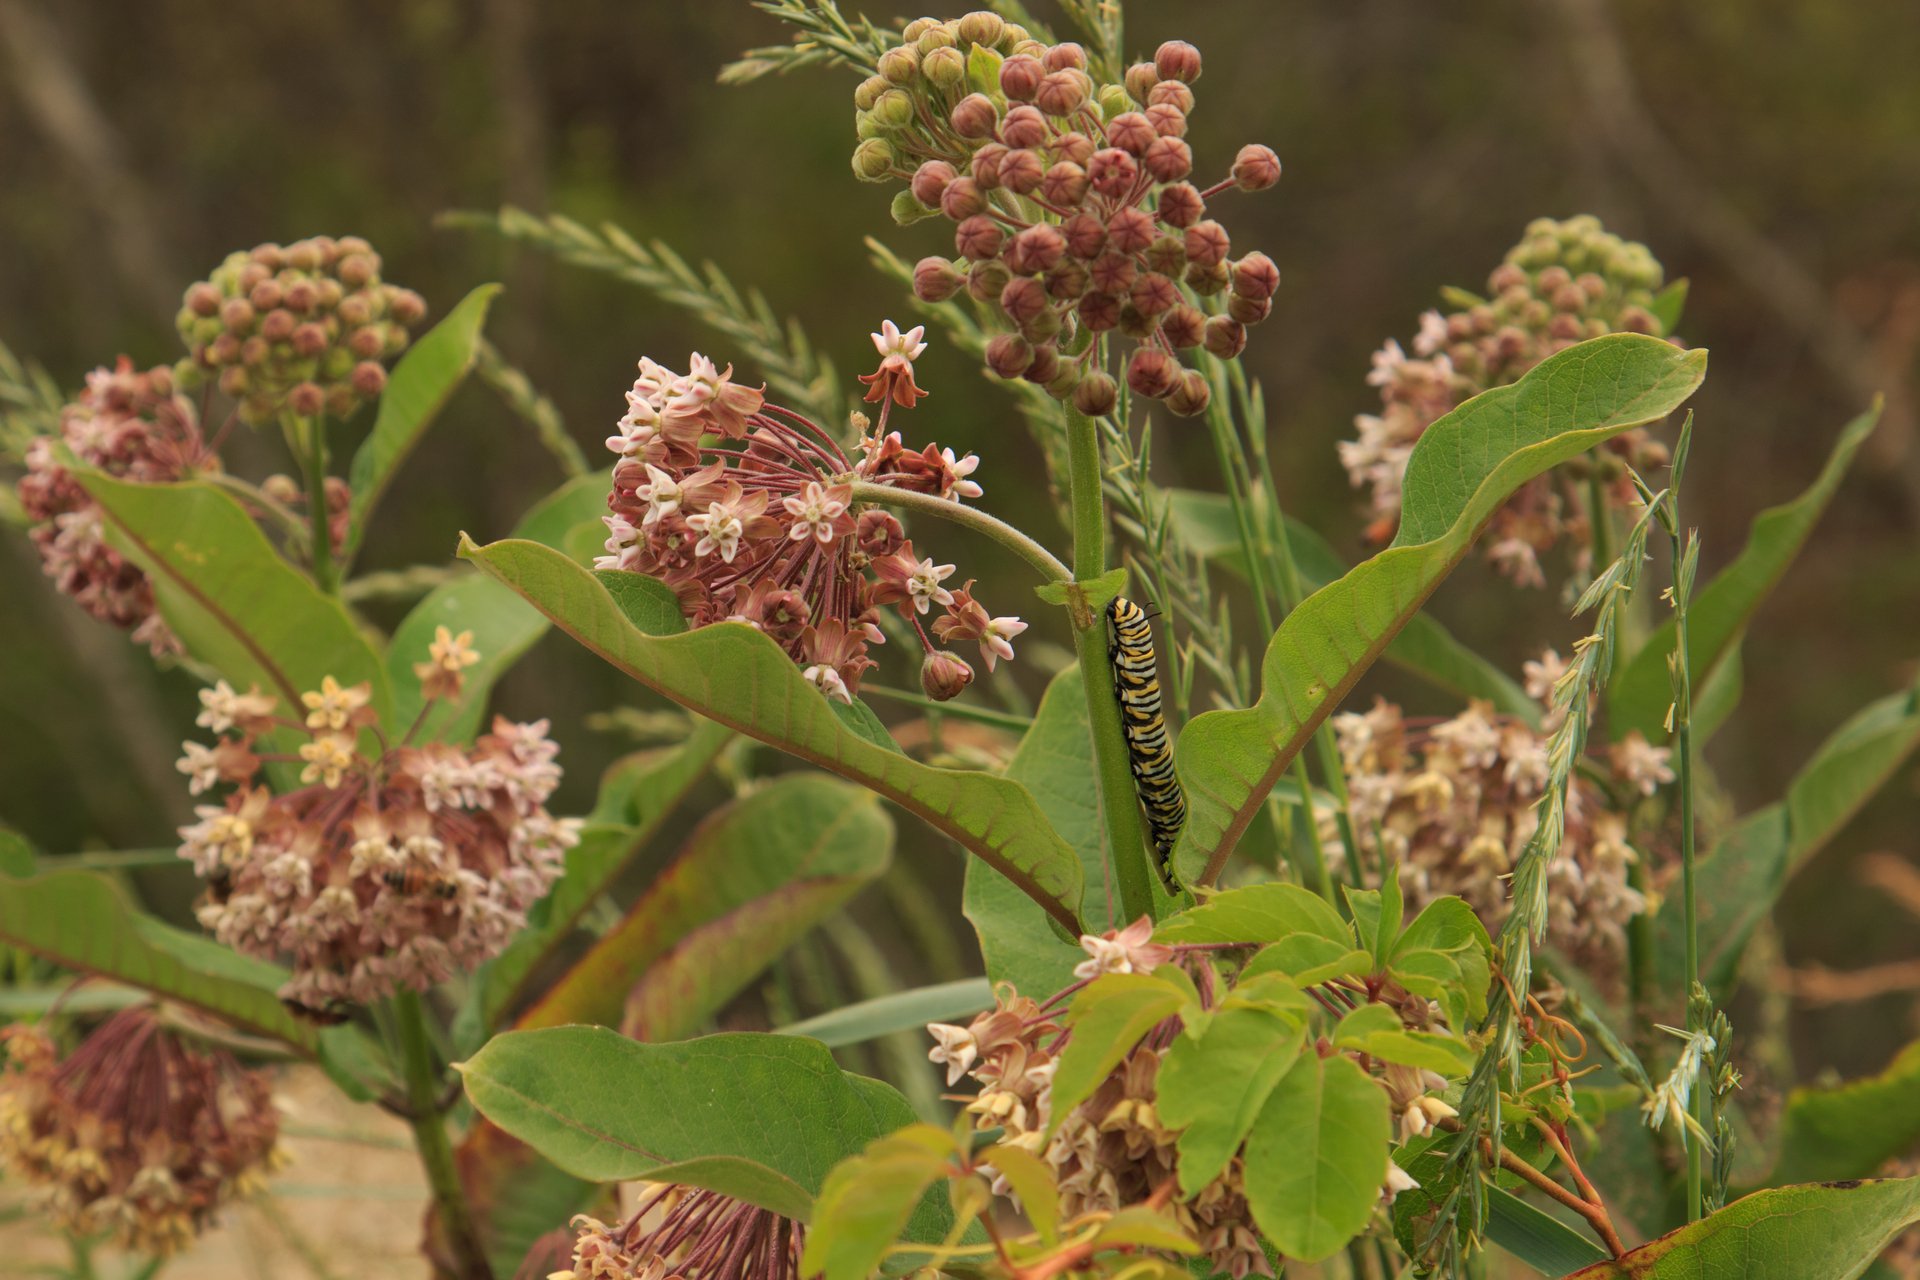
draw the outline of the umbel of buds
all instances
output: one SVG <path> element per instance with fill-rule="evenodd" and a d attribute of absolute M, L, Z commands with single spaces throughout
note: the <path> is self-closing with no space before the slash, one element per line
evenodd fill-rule
<path fill-rule="evenodd" d="M 1397 863 L 1409 913 L 1446 894 L 1462 897 L 1495 933 L 1510 908 L 1509 872 L 1538 827 L 1537 805 L 1549 776 L 1548 733 L 1477 701 L 1452 719 L 1410 722 L 1396 705 L 1378 700 L 1370 711 L 1337 715 L 1333 723 L 1350 783 L 1353 820 L 1363 858 L 1386 857 Z M 1569 798 L 1566 835 L 1548 868 L 1548 936 L 1555 946 L 1610 989 L 1623 977 L 1628 921 L 1648 908 L 1645 897 L 1628 882 L 1631 868 L 1643 858 L 1628 842 L 1628 813 L 1583 773 L 1575 773 Z M 1621 793 L 1644 796 L 1672 778 L 1667 749 L 1650 746 L 1636 731 L 1613 748 L 1607 766 Z M 1528 687 L 1546 700 L 1564 663 L 1551 651 L 1528 665 Z M 1328 835 L 1335 834 L 1333 813 L 1319 815 Z"/>
<path fill-rule="evenodd" d="M 278 1166 L 278 1121 L 265 1075 L 242 1069 L 227 1052 L 199 1048 L 162 1023 L 152 1008 L 123 1009 L 93 1031 L 63 1060 L 54 1039 L 38 1025 L 17 1024 L 0 1031 L 5 1061 L 0 1076 L 0 1160 L 26 1184 L 42 1189 L 55 1225 L 78 1236 L 108 1235 L 123 1247 L 162 1257 L 191 1242 L 224 1203 L 259 1191 L 267 1172 Z"/>
<path fill-rule="evenodd" d="M 894 406 L 910 407 L 926 393 L 914 383 L 913 362 L 925 348 L 919 326 L 903 333 L 889 321 L 873 339 L 882 361 L 874 374 L 862 376 L 881 412 L 877 426 L 855 414 L 862 437 L 857 461 L 844 453 L 830 435 L 801 415 L 765 401 L 763 390 L 745 387 L 698 352 L 690 356 L 690 372 L 681 375 L 644 358 L 609 448 L 616 456 L 605 550 L 595 567 L 650 574 L 673 588 L 692 626 L 745 621 L 778 642 L 825 695 L 851 703 L 870 660 L 868 648 L 884 642 L 879 610 L 892 605 L 913 629 L 927 653 L 921 680 L 930 697 L 951 699 L 970 683 L 974 672 L 958 655 L 936 649 L 924 619 L 937 606 L 930 630 L 943 644 L 976 643 L 988 671 L 1013 655 L 1011 641 L 1027 628 L 1019 618 L 991 616 L 966 587 L 948 587 L 956 567 L 920 555 L 893 514 L 853 499 L 855 481 L 956 501 L 980 496 L 982 487 L 970 478 L 979 460 L 930 443 L 914 451 L 886 424 Z"/>
<path fill-rule="evenodd" d="M 798 1280 L 805 1230 L 801 1223 L 710 1190 L 658 1183 L 648 1190 L 631 1216 L 617 1228 L 583 1215 L 573 1220 L 576 1232 L 571 1269 L 552 1272 L 546 1280 L 662 1280 L 669 1276 L 693 1280 Z"/>
<path fill-rule="evenodd" d="M 177 368 L 182 385 L 190 388 L 210 379 L 238 403 L 242 419 L 257 426 L 288 413 L 298 418 L 344 417 L 381 392 L 387 377 L 384 363 L 406 349 L 410 330 L 423 320 L 427 306 L 416 292 L 381 282 L 379 254 L 362 238 L 319 236 L 285 245 L 269 244 L 231 254 L 209 278 L 188 288 L 175 322 L 190 354 Z"/>
<path fill-rule="evenodd" d="M 164 483 L 219 469 L 218 457 L 205 439 L 192 403 L 176 391 L 172 371 L 165 366 L 138 373 L 124 356 L 113 369 L 99 368 L 88 375 L 84 392 L 60 412 L 58 437 L 37 437 L 28 448 L 18 494 L 47 575 L 93 617 L 131 631 L 133 640 L 147 644 L 156 657 L 180 651 L 179 642 L 155 609 L 152 586 L 144 573 L 107 544 L 101 510 L 60 460 L 55 444 L 63 444 L 79 461 L 110 476 L 146 483 Z"/>
<path fill-rule="evenodd" d="M 468 632 L 455 637 L 441 627 L 419 672 L 427 702 L 406 739 L 391 747 L 379 733 L 366 684 L 342 688 L 331 676 L 301 698 L 303 719 L 282 718 L 275 699 L 253 690 L 240 695 L 223 682 L 202 693 L 199 723 L 220 736 L 212 748 L 189 741 L 179 765 L 194 795 L 228 786 L 223 803 L 196 807 L 198 821 L 181 829 L 181 850 L 209 887 L 198 918 L 224 943 L 249 954 L 292 959 L 293 976 L 280 993 L 291 1006 L 319 1018 L 335 1016 L 341 1003 L 368 1003 L 405 986 L 420 990 L 493 957 L 526 922 L 526 910 L 545 894 L 562 870 L 565 849 L 578 841 L 578 821 L 554 819 L 543 806 L 562 776 L 546 721 L 518 725 L 499 717 L 472 748 L 412 739 L 460 694 L 464 670 L 478 659 Z M 299 789 L 276 795 L 259 773 L 274 760 L 299 766 Z M 270 749 L 289 739 L 299 744 L 290 755 Z"/>
<path fill-rule="evenodd" d="M 1109 331 L 1138 345 L 1122 364 L 1131 389 L 1187 416 L 1204 411 L 1211 393 L 1204 376 L 1183 364 L 1180 353 L 1201 347 L 1226 360 L 1245 346 L 1246 328 L 1270 314 L 1280 275 L 1271 260 L 1257 251 L 1234 258 L 1228 232 L 1209 215 L 1208 201 L 1228 190 L 1258 191 L 1277 183 L 1281 165 L 1270 148 L 1243 146 L 1226 177 L 1204 188 L 1193 182 L 1194 158 L 1186 136 L 1202 59 L 1192 44 L 1170 40 L 1116 84 L 1096 84 L 1084 49 L 1070 42 L 1048 46 L 994 13 L 977 12 L 955 21 L 916 20 L 856 92 L 856 175 L 870 181 L 903 180 L 909 217 L 943 215 L 954 224 L 954 256 L 922 258 L 912 277 L 917 297 L 937 303 L 963 290 L 1000 311 L 1011 330 L 992 341 L 985 360 L 996 375 L 1033 382 L 1091 415 L 1111 410 L 1117 387 L 1102 370 Z"/>
<path fill-rule="evenodd" d="M 1669 337 L 1653 309 L 1664 271 L 1645 246 L 1612 236 L 1590 215 L 1565 220 L 1537 219 L 1489 277 L 1486 300 L 1456 291 L 1452 311 L 1431 310 L 1422 315 L 1411 358 L 1394 339 L 1375 354 L 1368 382 L 1381 390 L 1381 412 L 1356 416 L 1357 439 L 1339 444 L 1341 461 L 1355 487 L 1368 487 L 1373 518 L 1368 536 L 1383 543 L 1392 537 L 1399 520 L 1402 480 L 1412 448 L 1430 424 L 1473 395 L 1514 381 L 1544 358 L 1585 339 L 1622 331 Z M 1638 499 L 1622 461 L 1643 471 L 1666 462 L 1667 450 L 1644 430 L 1634 429 L 1610 439 L 1594 457 L 1580 459 L 1526 484 L 1495 514 L 1487 542 L 1489 559 L 1519 585 L 1544 586 L 1540 557 L 1563 538 L 1573 541 L 1577 563 L 1585 563 L 1593 522 L 1585 480 L 1597 466 L 1600 494 L 1609 509 L 1629 509 Z"/>

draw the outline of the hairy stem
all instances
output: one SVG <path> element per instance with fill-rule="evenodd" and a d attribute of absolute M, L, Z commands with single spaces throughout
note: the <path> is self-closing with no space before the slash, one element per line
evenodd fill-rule
<path fill-rule="evenodd" d="M 338 577 L 333 558 L 325 484 L 328 453 L 323 419 L 315 418 L 297 419 L 293 435 L 307 448 L 302 463 L 305 474 L 310 525 L 309 548 L 313 577 L 322 592 L 331 595 L 338 593 Z"/>
<path fill-rule="evenodd" d="M 423 1003 L 418 993 L 404 988 L 393 996 L 391 1006 L 401 1054 L 414 1139 L 439 1215 L 442 1230 L 453 1257 L 459 1280 L 492 1280 L 492 1273 L 454 1159 L 442 1114 L 440 1066 L 431 1042 Z"/>
<path fill-rule="evenodd" d="M 1050 581 L 1069 581 L 1075 576 L 1073 571 L 1038 542 L 1017 528 L 986 513 L 958 502 L 930 495 L 864 481 L 853 481 L 851 485 L 854 500 L 882 504 L 947 520 L 988 536 L 1025 560 Z"/>
<path fill-rule="evenodd" d="M 1125 921 L 1152 914 L 1154 902 L 1147 848 L 1109 661 L 1109 638 L 1104 616 L 1081 601 L 1070 606 L 1069 614 L 1090 721 L 1103 812 L 1115 880 Z M 1105 516 L 1098 428 L 1094 420 L 1066 406 L 1071 511 L 1074 537 L 1074 577 L 1083 583 L 1105 572 Z"/>

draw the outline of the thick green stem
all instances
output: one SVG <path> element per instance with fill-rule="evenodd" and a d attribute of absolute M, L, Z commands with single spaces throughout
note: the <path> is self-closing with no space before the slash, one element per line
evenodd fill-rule
<path fill-rule="evenodd" d="M 313 576 L 317 585 L 326 594 L 338 594 L 338 580 L 329 527 L 330 522 L 325 482 L 328 454 L 324 419 L 299 419 L 299 430 L 308 451 L 303 461 L 305 472 L 310 528 L 309 548 Z"/>
<path fill-rule="evenodd" d="M 392 997 L 391 1007 L 399 1043 L 414 1140 L 437 1208 L 441 1229 L 460 1280 L 492 1280 L 492 1274 L 457 1168 L 441 1112 L 441 1067 L 432 1045 L 420 994 L 403 989 Z"/>
<path fill-rule="evenodd" d="M 882 504 L 947 520 L 988 536 L 1024 559 L 1050 581 L 1067 581 L 1074 577 L 1073 571 L 1039 543 L 1015 527 L 974 508 L 944 498 L 856 480 L 851 485 L 854 500 Z"/>
<path fill-rule="evenodd" d="M 1153 914 L 1151 853 L 1146 843 L 1109 661 L 1109 636 L 1103 613 L 1079 599 L 1070 601 L 1069 614 L 1090 721 L 1103 812 L 1115 881 L 1125 921 Z M 1072 576 L 1081 583 L 1093 580 L 1105 571 L 1105 516 L 1097 423 L 1068 406 L 1064 409 L 1068 434 L 1070 497 L 1074 539 Z"/>

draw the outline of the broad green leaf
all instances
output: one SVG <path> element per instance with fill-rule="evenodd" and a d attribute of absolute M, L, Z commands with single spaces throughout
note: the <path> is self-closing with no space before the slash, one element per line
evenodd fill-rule
<path fill-rule="evenodd" d="M 800 1038 L 730 1033 L 670 1044 L 643 1044 L 598 1027 L 560 1027 L 499 1035 L 459 1069 L 474 1107 L 506 1132 L 528 1143 L 559 1167 L 590 1182 L 642 1180 L 670 1166 L 677 1180 L 732 1195 L 781 1213 L 796 1206 L 768 1191 L 784 1182 L 816 1197 L 832 1167 L 874 1139 L 913 1122 L 905 1099 L 841 1072 L 824 1046 Z"/>
<path fill-rule="evenodd" d="M 392 699 L 383 663 L 338 601 L 324 596 L 309 578 L 282 559 L 246 511 L 230 495 L 203 482 L 160 485 L 127 483 L 82 470 L 75 475 L 101 508 L 115 544 L 152 579 L 160 610 L 192 656 L 216 670 L 242 692 L 252 685 L 281 699 L 283 714 L 297 713 L 301 693 L 320 687 L 323 676 L 332 675 L 343 685 L 370 682 L 373 708 L 391 725 Z"/>
<path fill-rule="evenodd" d="M 32 845 L 18 833 L 10 830 L 0 830 L 0 875 L 24 878 L 34 874 L 36 859 Z"/>
<path fill-rule="evenodd" d="M 1156 941 L 1172 943 L 1267 943 L 1304 932 L 1351 946 L 1354 932 L 1328 901 L 1299 885 L 1276 882 L 1243 887 L 1214 894 L 1207 901 L 1164 920 L 1154 934 Z"/>
<path fill-rule="evenodd" d="M 1403 1025 L 1398 1014 L 1384 1004 L 1364 1003 L 1354 1008 L 1339 1019 L 1328 1037 L 1339 1048 L 1359 1048 L 1365 1040 L 1374 1035 L 1399 1031 Z"/>
<path fill-rule="evenodd" d="M 1389 958 L 1400 939 L 1405 909 L 1404 899 L 1399 880 L 1399 863 L 1395 861 L 1389 864 L 1379 895 L 1380 907 L 1372 948 L 1378 968 L 1385 969 Z"/>
<path fill-rule="evenodd" d="M 1550 357 L 1514 383 L 1476 396 L 1429 427 L 1409 458 L 1400 528 L 1393 545 L 1301 603 L 1274 634 L 1262 663 L 1262 696 L 1250 710 L 1206 712 L 1186 725 L 1175 753 L 1189 805 L 1189 817 L 1175 855 L 1181 880 L 1191 882 L 1231 851 L 1303 744 L 1469 549 L 1482 526 L 1520 484 L 1632 427 L 1660 419 L 1689 397 L 1704 376 L 1706 357 L 1643 335 L 1616 334 L 1585 342 Z"/>
<path fill-rule="evenodd" d="M 484 575 L 475 574 L 441 584 L 421 599 L 396 628 L 387 649 L 386 664 L 395 697 L 394 724 L 405 727 L 414 723 L 424 701 L 415 665 L 425 661 L 437 628 L 444 626 L 455 635 L 471 630 L 480 661 L 466 670 L 462 697 L 451 713 L 441 709 L 423 728 L 421 739 L 470 743 L 484 721 L 489 695 L 494 685 L 547 630 L 547 620 L 508 587 Z M 604 474 L 577 477 L 531 509 L 513 534 L 559 548 L 570 530 L 604 510 L 609 481 Z"/>
<path fill-rule="evenodd" d="M 1455 1027 L 1476 1023 L 1485 1013 L 1486 997 L 1491 981 L 1491 940 L 1483 923 L 1465 900 L 1449 895 L 1434 899 L 1409 923 L 1396 944 L 1388 966 L 1389 972 L 1411 989 L 1448 1003 Z M 1439 991 L 1422 988 L 1422 981 L 1440 983 Z"/>
<path fill-rule="evenodd" d="M 1439 1033 L 1393 1029 L 1370 1032 L 1346 1046 L 1358 1049 L 1383 1062 L 1430 1070 L 1453 1079 L 1462 1078 L 1471 1072 L 1477 1056 L 1470 1045 Z"/>
<path fill-rule="evenodd" d="M 1068 669 L 1052 680 L 1004 776 L 1025 787 L 1055 830 L 1073 848 L 1083 868 L 1084 883 L 1103 884 L 1103 826 L 1091 780 L 1096 776 L 1084 689 L 1076 670 Z M 1072 969 L 1087 957 L 1075 943 L 1062 937 L 1047 914 L 1027 895 L 984 861 L 971 858 L 966 865 L 963 910 L 976 932 L 989 979 L 1012 983 L 1019 992 L 1041 999 L 1073 982 Z M 1089 929 L 1102 930 L 1122 922 L 1110 921 L 1104 904 L 1097 902 L 1083 912 Z"/>
<path fill-rule="evenodd" d="M 1111 1248 L 1130 1246 L 1189 1255 L 1201 1252 L 1199 1244 L 1173 1219 L 1143 1204 L 1126 1207 L 1116 1212 L 1101 1225 L 1092 1242 L 1097 1246 Z"/>
<path fill-rule="evenodd" d="M 1163 1057 L 1157 1080 L 1157 1111 L 1164 1124 L 1181 1131 L 1178 1141 L 1178 1174 L 1183 1192 L 1194 1195 L 1221 1173 L 1252 1127 L 1272 1091 L 1298 1057 L 1304 1042 L 1304 1028 L 1297 1022 L 1260 1008 L 1228 1008 L 1215 1013 L 1198 1036 L 1189 1032 L 1176 1038 Z"/>
<path fill-rule="evenodd" d="M 722 623 L 678 635 L 650 636 L 635 626 L 596 577 L 558 553 L 530 542 L 509 540 L 483 548 L 465 542 L 462 554 L 517 590 L 584 645 L 650 688 L 723 724 L 869 787 L 944 832 L 1044 903 L 1062 927 L 1076 934 L 1083 877 L 1078 855 L 1047 823 L 1034 797 L 1016 782 L 978 772 L 929 767 L 851 733 L 776 642 L 745 624 Z"/>
<path fill-rule="evenodd" d="M 631 758 L 624 767 L 611 772 L 601 791 L 617 789 L 621 795 L 622 825 L 588 825 L 579 844 L 567 852 L 565 873 L 535 909 L 529 923 L 481 973 L 483 1026 L 497 1026 L 502 1015 L 528 998 L 529 976 L 570 936 L 581 917 L 630 864 L 672 810 L 699 779 L 731 738 L 729 731 L 708 721 L 698 721 L 685 741 L 678 746 Z"/>
<path fill-rule="evenodd" d="M 1485 699 L 1501 711 L 1537 725 L 1542 709 L 1510 676 L 1458 640 L 1432 616 L 1422 611 L 1411 618 L 1384 650 L 1380 658 L 1461 697 Z M 1245 580 L 1248 568 L 1229 500 L 1225 494 L 1173 488 L 1165 492 L 1184 542 L 1201 556 Z M 1319 533 L 1298 520 L 1287 519 L 1288 541 L 1305 590 L 1316 591 L 1347 573 L 1349 567 Z"/>
<path fill-rule="evenodd" d="M 810 1037 L 832 1048 L 862 1043 L 903 1030 L 918 1030 L 929 1023 L 948 1023 L 994 1007 L 992 982 L 984 976 L 896 992 L 850 1005 L 776 1029 L 774 1033 Z"/>
<path fill-rule="evenodd" d="M 840 908 L 854 892 L 882 872 L 891 856 L 893 825 L 872 794 L 821 774 L 799 773 L 780 777 L 712 815 L 691 834 L 683 848 L 626 913 L 515 1022 L 521 1030 L 575 1023 L 619 1024 L 635 1038 L 670 1040 L 690 1033 L 814 925 Z"/>
<path fill-rule="evenodd" d="M 1855 1280 L 1898 1232 L 1920 1220 L 1920 1178 L 1798 1185 L 1757 1192 L 1622 1256 L 1581 1270 L 1566 1280 L 1701 1280 L 1706 1277 L 1738 1277 L 1742 1280 Z"/>
<path fill-rule="evenodd" d="M 1920 686 L 1876 700 L 1850 718 L 1821 745 L 1789 785 L 1786 799 L 1751 813 L 1729 828 L 1698 863 L 1698 924 L 1703 975 L 1712 986 L 1723 988 L 1734 980 L 1743 951 L 1755 927 L 1766 918 L 1791 875 L 1825 845 L 1920 747 Z M 1656 915 L 1658 953 L 1663 973 L 1676 976 L 1683 970 L 1684 934 L 1679 912 Z"/>
<path fill-rule="evenodd" d="M 915 1125 L 875 1140 L 859 1155 L 838 1165 L 828 1176 L 816 1202 L 801 1261 L 802 1274 L 823 1276 L 823 1280 L 864 1280 L 879 1271 L 887 1250 L 895 1244 L 928 1189 L 946 1174 L 956 1153 L 952 1133 L 929 1125 Z"/>
<path fill-rule="evenodd" d="M 0 876 L 0 940 L 42 956 L 62 966 L 103 976 L 206 1011 L 239 1028 L 283 1041 L 306 1057 L 314 1057 L 318 1046 L 317 1029 L 289 1013 L 276 994 L 290 975 L 279 967 L 243 956 L 204 937 L 184 932 L 135 910 L 108 877 L 87 871 L 56 871 L 23 881 Z"/>
<path fill-rule="evenodd" d="M 1051 1130 L 1087 1098 L 1152 1028 L 1181 1010 L 1190 998 L 1179 986 L 1151 974 L 1107 974 L 1083 990 L 1072 1002 L 1068 1020 L 1073 1032 L 1059 1059 L 1052 1086 Z"/>
<path fill-rule="evenodd" d="M 1812 485 L 1792 501 L 1767 509 L 1755 518 L 1746 547 L 1718 575 L 1697 591 L 1689 607 L 1689 660 L 1694 685 L 1702 689 L 1739 643 L 1752 616 L 1795 559 L 1840 484 L 1856 452 L 1879 420 L 1879 403 L 1845 426 L 1826 464 Z M 1654 742 L 1666 738 L 1665 721 L 1672 694 L 1666 660 L 1676 644 L 1674 625 L 1670 617 L 1646 639 L 1639 651 L 1615 675 L 1607 688 L 1608 724 L 1615 739 L 1635 729 Z"/>
<path fill-rule="evenodd" d="M 1920 1140 L 1920 1041 L 1908 1045 L 1880 1074 L 1828 1088 L 1798 1088 L 1790 1094 L 1779 1122 L 1777 1159 L 1764 1182 L 1775 1185 L 1859 1177 L 1875 1171 Z"/>
<path fill-rule="evenodd" d="M 441 321 L 419 338 L 396 365 L 379 400 L 374 426 L 353 459 L 349 472 L 351 521 L 343 559 L 350 560 L 362 542 L 368 518 L 403 461 L 473 365 L 487 311 L 502 286 L 489 284 L 475 288 Z"/>
<path fill-rule="evenodd" d="M 1333 1255 L 1367 1226 L 1385 1178 L 1391 1126 L 1386 1093 L 1345 1055 L 1324 1059 L 1310 1052 L 1299 1059 L 1272 1092 L 1246 1140 L 1246 1193 L 1254 1220 L 1282 1253 L 1301 1262 L 1317 1262 Z"/>

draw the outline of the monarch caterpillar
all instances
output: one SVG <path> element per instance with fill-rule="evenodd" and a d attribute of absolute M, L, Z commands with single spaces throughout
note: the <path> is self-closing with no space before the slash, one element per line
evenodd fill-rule
<path fill-rule="evenodd" d="M 1162 711 L 1155 652 L 1148 614 L 1138 604 L 1118 596 L 1107 605 L 1112 672 L 1130 764 L 1140 801 L 1146 814 L 1163 881 L 1171 888 L 1176 884 L 1171 860 L 1175 843 L 1186 817 L 1186 803 L 1175 773 L 1173 756 Z"/>

